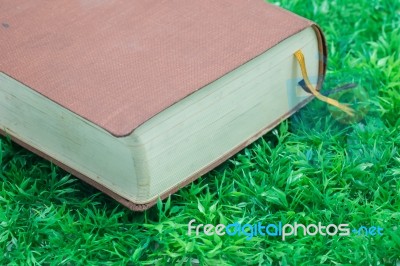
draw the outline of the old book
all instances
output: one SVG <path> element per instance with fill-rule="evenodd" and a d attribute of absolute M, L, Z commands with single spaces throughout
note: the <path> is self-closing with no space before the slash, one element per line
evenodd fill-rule
<path fill-rule="evenodd" d="M 306 68 L 311 81 L 318 90 L 321 86 L 325 72 L 326 48 L 321 30 L 312 22 L 262 0 L 176 1 L 74 1 L 3 0 L 0 5 L 0 130 L 18 143 L 30 150 L 46 158 L 109 195 L 133 210 L 143 210 L 153 205 L 159 197 L 164 198 L 223 162 L 288 117 L 312 99 L 312 95 L 304 91 L 297 83 L 303 78 L 293 53 L 300 49 L 306 58 Z"/>

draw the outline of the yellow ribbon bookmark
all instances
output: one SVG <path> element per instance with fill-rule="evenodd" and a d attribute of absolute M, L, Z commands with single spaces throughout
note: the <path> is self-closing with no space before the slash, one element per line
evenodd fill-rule
<path fill-rule="evenodd" d="M 354 116 L 354 110 L 347 105 L 349 104 L 343 104 L 331 98 L 325 96 L 318 92 L 313 86 L 308 78 L 308 75 L 306 70 L 305 59 L 303 54 L 300 49 L 294 53 L 294 54 L 300 66 L 303 78 L 306 85 L 314 96 L 320 100 L 325 102 L 338 108 L 345 112 L 350 116 Z"/>

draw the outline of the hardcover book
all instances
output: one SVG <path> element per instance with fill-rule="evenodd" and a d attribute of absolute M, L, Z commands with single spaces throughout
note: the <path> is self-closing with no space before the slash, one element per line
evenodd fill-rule
<path fill-rule="evenodd" d="M 261 0 L 148 1 L 38 0 L 3 0 L 0 4 L 0 129 L 2 134 L 11 136 L 14 141 L 45 158 L 99 189 L 133 210 L 144 210 L 214 168 L 270 130 L 314 98 L 297 84 L 304 77 L 293 53 L 300 50 L 306 60 L 306 68 L 311 81 L 318 91 L 321 86 L 325 72 L 326 46 L 320 28 L 313 22 Z"/>

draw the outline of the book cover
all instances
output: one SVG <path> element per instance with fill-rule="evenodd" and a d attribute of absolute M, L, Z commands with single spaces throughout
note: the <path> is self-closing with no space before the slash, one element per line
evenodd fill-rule
<path fill-rule="evenodd" d="M 210 156 L 208 161 L 190 175 L 184 174 L 166 189 L 147 188 L 149 182 L 158 182 L 153 186 L 166 186 L 160 180 L 169 178 L 152 175 L 152 167 L 145 168 L 148 159 L 130 154 L 129 148 L 140 150 L 142 145 L 124 140 L 139 131 L 140 127 L 182 101 L 276 47 L 284 41 L 308 28 L 312 29 L 317 40 L 317 48 L 313 55 L 318 63 L 317 88 L 321 86 L 325 70 L 326 49 L 324 39 L 319 27 L 310 21 L 273 5 L 259 1 L 60 1 L 6 0 L 1 3 L 0 16 L 3 25 L 0 29 L 0 70 L 2 74 L 0 81 L 0 91 L 28 89 L 42 101 L 50 101 L 61 113 L 43 110 L 33 124 L 21 112 L 31 113 L 30 108 L 9 99 L 22 97 L 2 94 L 4 103 L 0 115 L 1 133 L 10 135 L 14 140 L 100 189 L 130 208 L 136 210 L 146 209 L 154 204 L 158 197 L 164 198 L 186 184 L 210 170 L 262 135 L 308 102 L 312 96 L 306 97 L 257 131 L 249 133 L 247 139 L 238 140 L 221 154 Z M 132 197 L 113 184 L 115 179 L 122 179 L 129 184 L 130 176 L 122 174 L 115 177 L 108 169 L 129 167 L 123 164 L 128 156 L 132 158 L 136 175 L 132 189 Z M 109 151 L 109 157 L 119 158 L 120 165 L 108 165 L 108 156 L 81 165 L 65 157 L 80 154 L 85 158 L 97 158 L 99 153 Z M 91 150 L 84 145 L 96 129 L 103 137 L 98 137 L 98 146 L 113 139 L 122 146 L 120 150 L 105 144 L 97 150 Z M 58 132 L 45 138 L 52 138 L 52 144 L 44 145 L 44 133 L 39 130 L 44 124 L 47 132 L 56 123 Z M 77 131 L 80 127 L 68 121 L 69 117 L 78 119 L 91 126 L 91 131 Z M 71 137 L 79 148 L 63 147 L 62 142 Z M 169 165 L 162 170 L 182 167 L 178 160 L 175 165 Z M 214 145 L 213 140 L 204 140 L 200 145 Z M 278 84 L 284 91 L 287 84 Z M 11 113 L 21 119 L 11 118 Z M 52 146 L 62 147 L 53 151 Z M 143 178 L 148 174 L 149 180 Z"/>

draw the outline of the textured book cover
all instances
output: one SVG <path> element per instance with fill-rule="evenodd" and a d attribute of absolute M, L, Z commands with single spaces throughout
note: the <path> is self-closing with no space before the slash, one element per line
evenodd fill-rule
<path fill-rule="evenodd" d="M 318 40 L 318 50 L 314 53 L 319 56 L 318 89 L 322 82 L 325 71 L 324 58 L 326 54 L 324 39 L 318 27 L 312 22 L 278 7 L 261 1 L 124 1 L 120 0 L 108 1 L 57 1 L 5 0 L 0 2 L 0 71 L 2 75 L 0 90 L 15 88 L 11 83 L 20 85 L 69 114 L 80 119 L 109 139 L 114 138 L 119 143 L 129 146 L 123 139 L 133 135 L 141 126 L 164 111 L 268 51 L 290 37 L 308 28 L 312 28 Z M 148 184 L 138 176 L 132 186 L 136 193 L 120 193 L 118 187 L 113 185 L 113 179 L 120 176 L 108 176 L 108 182 L 96 177 L 96 161 L 88 171 L 63 157 L 64 153 L 53 153 L 50 148 L 41 145 L 39 131 L 27 121 L 19 120 L 14 123 L 8 122 L 6 107 L 1 108 L 0 119 L 1 131 L 29 149 L 43 156 L 110 195 L 133 210 L 145 209 L 153 205 L 159 197 L 163 198 L 216 166 L 250 143 L 308 102 L 312 98 L 308 97 L 301 102 L 249 137 L 232 146 L 229 151 L 212 158 L 197 171 L 164 190 L 151 189 L 135 201 L 136 194 L 142 193 L 139 188 Z M 53 118 L 59 120 L 64 135 L 58 138 L 53 134 L 55 143 L 63 141 L 73 129 L 70 123 L 63 126 L 63 114 Z M 43 118 L 39 123 L 50 128 L 48 115 L 53 115 L 43 111 Z M 1 96 L 17 113 L 19 108 L 5 96 Z M 136 169 L 143 167 L 139 159 L 134 161 Z M 124 158 L 125 154 L 116 152 L 111 156 Z M 80 154 L 83 150 L 72 150 L 71 153 Z M 101 158 L 97 165 L 105 165 Z M 39 135 L 37 140 L 29 137 Z M 83 143 L 85 139 L 75 138 Z M 98 170 L 106 176 L 105 170 Z M 126 181 L 130 176 L 123 176 Z"/>

